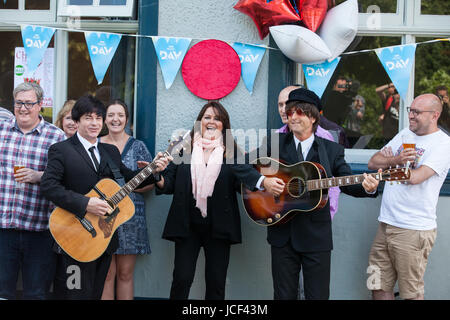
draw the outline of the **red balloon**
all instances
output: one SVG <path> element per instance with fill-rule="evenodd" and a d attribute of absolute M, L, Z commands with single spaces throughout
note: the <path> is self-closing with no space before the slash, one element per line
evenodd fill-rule
<path fill-rule="evenodd" d="M 289 0 L 273 0 L 267 3 L 267 0 L 239 0 L 234 7 L 237 10 L 251 17 L 255 24 L 259 32 L 260 38 L 263 39 L 268 35 L 270 26 L 278 25 L 295 22 L 301 19 L 292 6 Z"/>
<path fill-rule="evenodd" d="M 325 17 L 327 12 L 328 6 L 328 0 L 296 0 L 297 7 L 301 10 L 302 15 L 303 19 L 302 21 L 305 26 L 310 30 L 314 32 L 318 29 Z"/>
<path fill-rule="evenodd" d="M 218 40 L 204 40 L 194 45 L 187 53 L 184 58 L 182 66 L 182 76 L 185 83 L 189 90 L 198 97 L 209 100 L 217 100 L 229 94 L 237 85 L 240 79 L 241 71 L 241 65 L 239 57 L 233 48 L 225 42 Z"/>

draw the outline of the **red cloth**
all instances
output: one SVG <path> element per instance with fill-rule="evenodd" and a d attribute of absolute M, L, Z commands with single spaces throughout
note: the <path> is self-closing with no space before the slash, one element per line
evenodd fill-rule
<path fill-rule="evenodd" d="M 225 42 L 218 40 L 204 40 L 193 46 L 187 53 L 183 61 L 182 68 L 182 76 L 185 83 L 189 90 L 198 97 L 208 100 L 217 100 L 229 94 L 237 85 L 240 79 L 241 71 L 241 65 L 239 57 L 233 48 Z"/>

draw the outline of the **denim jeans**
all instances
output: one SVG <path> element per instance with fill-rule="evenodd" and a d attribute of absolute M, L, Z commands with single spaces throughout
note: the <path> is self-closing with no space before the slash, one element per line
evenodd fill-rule
<path fill-rule="evenodd" d="M 37 232 L 27 231 L 12 229 L 0 229 L 0 298 L 7 299 L 15 299 L 19 269 L 22 273 L 23 293 L 22 298 L 27 300 L 42 299 L 48 298 L 48 294 L 54 275 L 56 260 L 56 254 L 52 251 L 53 239 L 49 231 Z"/>

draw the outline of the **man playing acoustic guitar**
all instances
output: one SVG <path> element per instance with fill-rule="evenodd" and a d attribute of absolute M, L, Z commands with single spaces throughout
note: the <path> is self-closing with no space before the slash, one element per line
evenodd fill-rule
<path fill-rule="evenodd" d="M 330 263 L 332 245 L 332 235 L 330 207 L 328 202 L 322 209 L 319 205 L 313 211 L 298 213 L 285 223 L 268 226 L 268 241 L 271 245 L 273 282 L 275 299 L 296 299 L 298 295 L 299 272 L 303 267 L 305 299 L 329 299 Z M 344 159 L 344 148 L 339 144 L 317 137 L 315 132 L 320 120 L 319 112 L 322 107 L 319 97 L 310 90 L 301 88 L 292 91 L 287 102 L 286 111 L 290 132 L 285 134 L 279 134 L 279 151 L 280 159 L 285 165 L 294 164 L 305 160 L 318 163 L 325 169 L 328 177 L 337 177 L 351 175 L 351 170 Z M 356 197 L 375 197 L 378 180 L 371 176 L 364 174 L 364 179 L 361 185 L 340 186 L 341 191 Z M 269 192 L 281 194 L 286 186 L 282 179 L 274 179 L 274 183 L 264 185 Z M 276 146 L 267 146 L 269 153 L 271 148 Z"/>
<path fill-rule="evenodd" d="M 69 256 L 70 252 L 61 252 L 58 256 L 54 286 L 54 291 L 57 299 L 101 299 L 104 283 L 109 267 L 112 255 L 118 247 L 118 239 L 107 224 L 115 219 L 102 219 L 111 212 L 111 204 L 97 196 L 90 197 L 85 196 L 101 179 L 108 178 L 114 179 L 118 169 L 125 181 L 131 181 L 142 170 L 132 171 L 123 165 L 119 150 L 113 145 L 98 142 L 97 138 L 102 128 L 106 113 L 106 109 L 102 102 L 92 96 L 84 96 L 77 101 L 72 110 L 72 119 L 78 124 L 78 131 L 71 138 L 51 146 L 48 153 L 49 160 L 41 181 L 41 191 L 47 199 L 68 212 L 63 212 L 62 216 L 71 215 L 69 219 L 75 220 L 75 225 L 71 228 L 80 227 L 80 232 L 88 238 L 109 239 L 109 244 L 98 258 L 83 263 Z M 165 169 L 170 159 L 159 153 L 154 161 L 157 173 Z M 141 187 L 156 182 L 155 176 L 150 174 L 148 178 L 142 182 Z M 75 243 L 75 248 L 82 247 L 82 243 Z M 52 216 L 50 222 L 50 229 L 55 238 L 52 228 Z M 90 222 L 84 217 L 90 214 Z M 98 220 L 98 224 L 94 223 L 94 217 Z M 70 229 L 63 233 L 70 234 Z"/>

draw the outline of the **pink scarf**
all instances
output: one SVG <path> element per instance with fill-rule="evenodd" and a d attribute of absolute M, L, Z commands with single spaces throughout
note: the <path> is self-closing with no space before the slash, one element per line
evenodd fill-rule
<path fill-rule="evenodd" d="M 222 142 L 222 138 L 214 140 L 205 139 L 197 134 L 194 139 L 191 163 L 191 169 L 192 189 L 193 195 L 196 200 L 196 207 L 199 208 L 203 217 L 207 217 L 207 197 L 212 196 L 216 180 L 220 172 L 223 159 L 224 148 Z M 205 164 L 204 157 L 204 149 L 208 150 L 210 149 L 214 149 L 210 154 L 207 165 Z"/>

